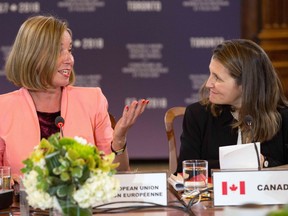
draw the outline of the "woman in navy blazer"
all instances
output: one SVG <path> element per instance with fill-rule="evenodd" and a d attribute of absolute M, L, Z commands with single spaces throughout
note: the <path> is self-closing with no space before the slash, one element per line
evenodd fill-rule
<path fill-rule="evenodd" d="M 182 172 L 182 161 L 189 159 L 203 159 L 208 160 L 209 170 L 213 168 L 219 168 L 219 147 L 223 146 L 256 142 L 261 142 L 261 166 L 268 167 L 288 164 L 288 102 L 285 97 L 281 83 L 269 58 L 263 49 L 259 45 L 249 40 L 239 39 L 225 41 L 219 45 L 214 49 L 209 68 L 211 74 L 200 90 L 200 94 L 201 98 L 199 102 L 189 105 L 186 110 L 183 121 L 183 130 L 180 138 L 181 142 L 180 152 L 178 162 L 177 172 Z M 245 119 L 248 115 L 252 117 L 252 124 L 250 129 Z M 245 160 L 245 154 L 242 159 Z"/>

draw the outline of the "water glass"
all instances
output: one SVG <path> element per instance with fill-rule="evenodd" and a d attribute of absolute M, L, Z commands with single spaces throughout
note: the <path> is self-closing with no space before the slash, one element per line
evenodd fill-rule
<path fill-rule="evenodd" d="M 182 162 L 183 168 L 184 191 L 185 196 L 186 195 L 191 196 L 198 194 L 201 190 L 207 188 L 208 182 L 208 161 L 204 160 L 186 160 Z"/>
<path fill-rule="evenodd" d="M 11 170 L 9 166 L 0 166 L 0 189 L 1 191 L 5 190 L 9 190 L 11 189 L 10 185 L 11 187 Z"/>
<path fill-rule="evenodd" d="M 20 208 L 21 216 L 24 215 L 22 216 L 26 215 L 25 216 L 31 215 L 28 213 L 30 212 L 29 209 L 29 204 L 27 198 L 27 194 L 25 190 L 25 187 L 24 187 L 22 178 L 20 178 Z"/>

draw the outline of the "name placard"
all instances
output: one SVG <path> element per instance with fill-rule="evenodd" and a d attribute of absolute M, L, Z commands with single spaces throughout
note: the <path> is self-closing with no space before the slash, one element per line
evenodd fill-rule
<path fill-rule="evenodd" d="M 116 197 L 111 200 L 112 205 L 105 206 L 110 208 L 117 207 L 121 207 L 135 205 L 152 205 L 148 203 L 153 203 L 163 205 L 167 205 L 167 172 L 160 172 L 158 173 L 119 173 L 114 176 L 120 180 L 120 190 Z M 136 201 L 137 203 L 132 204 Z M 112 202 L 116 202 L 115 204 Z"/>
<path fill-rule="evenodd" d="M 214 205 L 217 206 L 238 205 L 249 204 L 261 204 L 265 205 L 274 204 L 288 204 L 288 170 L 272 170 L 265 170 L 257 171 L 259 170 L 243 171 L 227 171 L 213 170 Z"/>

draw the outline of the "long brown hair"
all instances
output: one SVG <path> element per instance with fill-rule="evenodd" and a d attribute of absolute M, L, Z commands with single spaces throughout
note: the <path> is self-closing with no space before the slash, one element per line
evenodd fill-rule
<path fill-rule="evenodd" d="M 52 16 L 34 16 L 29 18 L 21 25 L 12 48 L 5 65 L 6 76 L 8 80 L 18 87 L 24 87 L 31 90 L 45 90 L 52 86 L 52 79 L 56 69 L 56 65 L 60 50 L 61 39 L 64 31 L 68 31 L 72 38 L 72 33 L 70 29 L 68 29 L 68 24 L 65 22 Z M 71 85 L 75 79 L 75 73 L 72 71 L 69 82 Z"/>
<path fill-rule="evenodd" d="M 235 128 L 240 126 L 244 133 L 248 133 L 249 130 L 244 121 L 244 117 L 250 114 L 253 118 L 253 123 L 254 137 L 250 141 L 252 140 L 261 142 L 269 140 L 278 132 L 281 124 L 281 116 L 277 109 L 288 105 L 287 99 L 284 94 L 283 88 L 279 78 L 269 58 L 263 49 L 258 45 L 252 41 L 243 39 L 236 39 L 234 40 L 227 40 L 220 44 L 214 49 L 212 58 L 218 61 L 226 67 L 238 85 L 242 85 L 242 103 L 239 112 L 239 120 L 231 126 Z M 218 116 L 222 110 L 222 106 L 220 105 L 210 103 L 208 96 L 209 91 L 204 84 L 200 90 L 201 103 L 210 107 L 214 116 Z"/>

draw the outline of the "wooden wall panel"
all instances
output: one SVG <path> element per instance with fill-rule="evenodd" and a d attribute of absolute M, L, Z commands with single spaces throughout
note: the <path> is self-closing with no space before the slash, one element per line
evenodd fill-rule
<path fill-rule="evenodd" d="M 245 38 L 250 39 L 260 44 L 267 53 L 271 59 L 278 73 L 283 84 L 284 89 L 287 96 L 288 96 L 288 0 L 242 0 L 242 37 Z"/>

